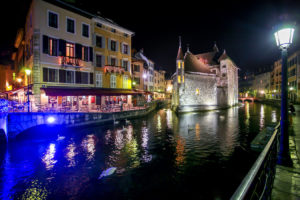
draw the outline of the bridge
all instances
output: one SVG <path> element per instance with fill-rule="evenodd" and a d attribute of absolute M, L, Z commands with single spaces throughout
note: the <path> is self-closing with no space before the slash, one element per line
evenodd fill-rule
<path fill-rule="evenodd" d="M 45 113 L 39 112 L 0 112 L 0 140 L 7 140 L 15 138 L 18 135 L 28 129 L 41 125 L 61 125 L 65 127 L 71 127 L 88 125 L 93 124 L 98 124 L 113 123 L 114 120 L 122 120 L 140 117 L 144 116 L 148 114 L 154 110 L 164 102 L 152 102 L 147 104 L 147 106 L 145 109 L 135 110 L 131 110 L 119 112 L 107 113 L 81 113 L 77 112 L 73 113 L 67 113 L 49 112 Z"/>
<path fill-rule="evenodd" d="M 253 97 L 239 97 L 238 100 L 243 102 L 244 104 L 244 101 L 249 101 L 253 102 L 259 100 L 257 98 Z"/>

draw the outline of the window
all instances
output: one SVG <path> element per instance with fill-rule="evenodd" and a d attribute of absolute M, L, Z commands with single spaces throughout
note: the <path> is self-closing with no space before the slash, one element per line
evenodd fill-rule
<path fill-rule="evenodd" d="M 123 88 L 128 88 L 128 77 L 129 76 L 125 75 L 123 77 Z"/>
<path fill-rule="evenodd" d="M 102 73 L 96 73 L 96 87 L 102 87 L 102 75 L 103 77 Z"/>
<path fill-rule="evenodd" d="M 116 58 L 111 58 L 111 66 L 116 66 Z"/>
<path fill-rule="evenodd" d="M 67 18 L 67 32 L 71 33 L 75 33 L 75 21 L 73 19 Z"/>
<path fill-rule="evenodd" d="M 82 36 L 87 37 L 89 37 L 89 25 L 85 24 L 82 24 Z"/>
<path fill-rule="evenodd" d="M 74 44 L 72 43 L 68 43 L 67 41 L 66 46 L 66 57 L 75 57 L 74 46 Z"/>
<path fill-rule="evenodd" d="M 58 41 L 57 39 L 49 38 L 49 55 L 54 56 L 58 56 L 58 44 L 57 46 Z"/>
<path fill-rule="evenodd" d="M 116 51 L 116 41 L 111 40 L 111 51 Z"/>
<path fill-rule="evenodd" d="M 89 48 L 84 46 L 82 46 L 82 60 L 83 60 L 87 62 L 89 61 Z"/>
<path fill-rule="evenodd" d="M 110 78 L 110 84 L 111 88 L 116 88 L 116 75 L 111 75 Z"/>
<path fill-rule="evenodd" d="M 178 83 L 181 83 L 181 76 L 179 74 L 178 79 Z"/>
<path fill-rule="evenodd" d="M 66 83 L 66 70 L 59 70 L 59 83 Z"/>
<path fill-rule="evenodd" d="M 58 28 L 58 16 L 57 14 L 50 11 L 48 13 L 48 25 L 49 27 Z"/>
<path fill-rule="evenodd" d="M 127 39 L 128 35 L 129 34 L 124 33 L 124 37 L 126 37 Z"/>
<path fill-rule="evenodd" d="M 178 61 L 178 69 L 180 69 L 181 68 L 180 61 Z"/>
<path fill-rule="evenodd" d="M 96 26 L 100 28 L 102 28 L 102 24 L 100 23 L 96 23 Z"/>
<path fill-rule="evenodd" d="M 196 90 L 196 93 L 194 94 L 199 95 L 200 93 L 200 91 L 198 87 Z"/>
<path fill-rule="evenodd" d="M 112 27 L 111 32 L 116 33 L 116 29 L 113 28 Z"/>
<path fill-rule="evenodd" d="M 82 72 L 76 71 L 76 84 L 89 84 L 89 73 L 87 72 Z"/>
<path fill-rule="evenodd" d="M 96 36 L 96 47 L 103 48 L 102 41 L 102 37 L 100 36 Z"/>
<path fill-rule="evenodd" d="M 58 82 L 58 71 L 57 69 L 43 68 L 43 82 Z"/>
<path fill-rule="evenodd" d="M 138 65 L 134 65 L 134 71 L 136 72 L 140 72 L 140 66 Z"/>
<path fill-rule="evenodd" d="M 74 79 L 75 81 L 75 72 L 73 71 L 66 71 L 66 83 L 75 83 Z"/>
<path fill-rule="evenodd" d="M 124 71 L 128 71 L 128 61 L 127 60 L 123 60 L 122 65 L 122 67 L 126 70 Z"/>
<path fill-rule="evenodd" d="M 140 78 L 138 77 L 134 77 L 134 80 L 137 85 L 141 84 L 140 83 Z"/>
<path fill-rule="evenodd" d="M 129 53 L 128 49 L 128 45 L 127 44 L 123 44 L 123 54 L 128 54 Z"/>
<path fill-rule="evenodd" d="M 103 59 L 102 55 L 96 55 L 96 67 L 103 67 L 102 64 L 102 59 Z"/>

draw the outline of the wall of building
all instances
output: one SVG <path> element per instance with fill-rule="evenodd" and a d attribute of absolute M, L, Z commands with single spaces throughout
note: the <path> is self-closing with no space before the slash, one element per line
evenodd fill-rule
<path fill-rule="evenodd" d="M 179 104 L 180 106 L 201 105 L 217 105 L 217 86 L 216 77 L 213 75 L 208 75 L 190 74 L 186 73 L 185 76 L 185 82 L 181 84 L 181 87 L 179 87 Z"/>

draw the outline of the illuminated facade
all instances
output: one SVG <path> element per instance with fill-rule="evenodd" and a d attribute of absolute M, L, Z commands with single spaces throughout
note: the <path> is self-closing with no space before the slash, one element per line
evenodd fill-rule
<path fill-rule="evenodd" d="M 173 76 L 173 83 L 172 106 L 177 112 L 185 112 L 207 110 L 222 108 L 232 106 L 238 103 L 238 69 L 234 62 L 230 58 L 225 51 L 220 54 L 216 44 L 214 47 L 212 52 L 204 53 L 196 55 L 192 54 L 188 49 L 184 56 L 180 43 L 176 61 L 176 72 Z"/>
<path fill-rule="evenodd" d="M 157 99 L 164 99 L 165 97 L 166 84 L 165 79 L 165 73 L 167 73 L 163 70 L 154 70 L 154 98 Z"/>
<path fill-rule="evenodd" d="M 60 1 L 37 0 L 33 0 L 31 4 L 28 12 L 23 34 L 18 33 L 16 40 L 18 51 L 14 62 L 19 64 L 17 77 L 23 80 L 22 86 L 25 86 L 23 91 L 24 101 L 27 101 L 26 89 L 28 84 L 30 87 L 30 107 L 32 111 L 53 109 L 57 110 L 65 108 L 71 111 L 85 111 L 93 109 L 100 109 L 99 106 L 109 102 L 117 105 L 122 99 L 129 103 L 129 95 L 135 93 L 131 91 L 131 42 L 132 32 L 117 25 L 111 20 L 92 14 Z M 31 75 L 25 75 L 25 69 L 30 69 Z M 21 65 L 17 56 L 22 56 L 23 60 Z"/>
<path fill-rule="evenodd" d="M 300 78 L 299 80 L 300 72 L 300 51 L 297 51 L 288 56 L 288 62 L 288 97 L 291 102 L 300 102 L 300 93 L 299 89 L 300 85 Z M 281 97 L 281 71 L 282 67 L 281 60 L 279 60 L 274 62 L 274 67 L 272 72 L 271 73 L 271 94 L 272 92 L 271 98 L 274 99 L 280 99 Z"/>

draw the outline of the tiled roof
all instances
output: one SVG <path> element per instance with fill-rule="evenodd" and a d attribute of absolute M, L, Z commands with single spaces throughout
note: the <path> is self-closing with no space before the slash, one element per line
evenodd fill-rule
<path fill-rule="evenodd" d="M 184 59 L 185 65 L 185 71 L 192 72 L 210 73 L 212 73 L 208 65 L 204 63 L 194 55 L 190 52 L 186 52 Z"/>

